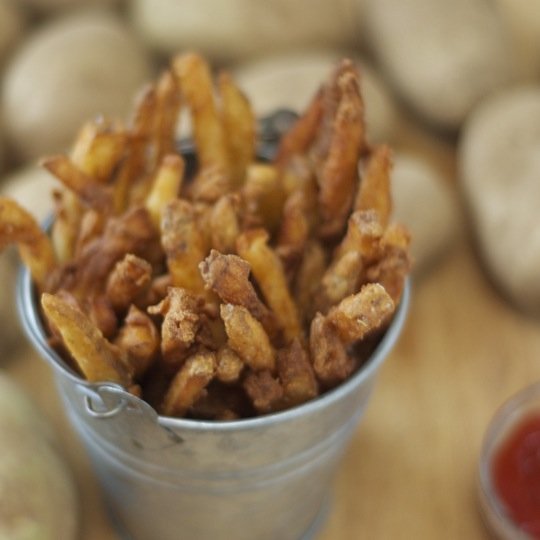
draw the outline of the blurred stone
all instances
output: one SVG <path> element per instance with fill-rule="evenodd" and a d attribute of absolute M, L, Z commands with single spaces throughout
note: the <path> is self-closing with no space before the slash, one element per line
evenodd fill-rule
<path fill-rule="evenodd" d="M 512 80 L 513 71 L 511 63 L 509 41 L 494 4 L 482 0 L 367 0 L 366 11 L 366 35 L 385 73 L 397 92 L 419 113 L 431 122 L 446 128 L 457 129 L 475 105 L 484 96 Z"/>
<path fill-rule="evenodd" d="M 540 265 L 540 219 L 538 209 L 540 198 L 540 89 L 536 87 L 524 87 L 505 91 L 486 100 L 473 113 L 464 126 L 459 149 L 459 162 L 462 187 L 470 212 L 481 253 L 492 276 L 507 296 L 523 309 L 540 314 L 540 280 L 538 276 Z"/>

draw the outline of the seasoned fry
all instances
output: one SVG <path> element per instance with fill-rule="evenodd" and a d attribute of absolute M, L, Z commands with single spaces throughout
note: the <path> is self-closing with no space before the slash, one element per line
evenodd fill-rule
<path fill-rule="evenodd" d="M 194 134 L 194 138 L 200 165 L 203 169 L 210 166 L 216 166 L 228 173 L 229 169 L 229 158 L 223 128 L 213 96 L 213 86 L 210 68 L 204 59 L 195 53 L 185 53 L 173 59 L 172 68 L 186 102 L 190 110 Z"/>
<path fill-rule="evenodd" d="M 289 291 L 281 261 L 272 248 L 268 247 L 268 233 L 262 229 L 256 229 L 246 232 L 239 236 L 237 242 L 238 254 L 248 262 L 263 294 L 268 304 L 271 308 L 284 332 L 284 336 L 287 342 L 301 335 L 301 330 L 298 313 Z"/>
<path fill-rule="evenodd" d="M 221 116 L 224 134 L 234 133 L 234 136 L 225 137 L 229 158 L 231 182 L 233 187 L 239 187 L 244 181 L 248 165 L 254 161 L 256 142 L 256 118 L 248 100 L 234 82 L 229 73 L 221 72 L 218 78 L 218 88 L 221 99 Z"/>
<path fill-rule="evenodd" d="M 176 199 L 172 201 L 165 207 L 161 224 L 161 240 L 167 259 L 167 264 L 174 286 L 182 287 L 197 293 L 204 293 L 204 282 L 199 272 L 198 265 L 206 256 L 207 248 L 205 240 L 197 225 L 193 206 L 185 200 Z"/>
<path fill-rule="evenodd" d="M 240 232 L 240 226 L 238 216 L 238 209 L 240 202 L 240 196 L 237 194 L 229 194 L 221 197 L 211 209 L 209 227 L 211 231 L 211 243 L 213 248 L 218 251 L 226 254 L 235 251 L 236 239 Z"/>
<path fill-rule="evenodd" d="M 378 329 L 386 322 L 395 310 L 395 305 L 392 299 L 383 286 L 377 283 L 370 283 L 363 286 L 359 293 L 349 296 L 341 301 L 338 305 L 331 308 L 327 317 L 328 322 L 334 326 L 343 342 L 347 345 L 363 338 L 370 333 Z"/>
<path fill-rule="evenodd" d="M 20 256 L 24 263 L 29 269 L 33 279 L 39 289 L 43 290 L 46 285 L 47 278 L 56 267 L 56 258 L 51 244 L 48 237 L 41 230 L 35 219 L 24 209 L 13 200 L 0 197 L 0 250 L 9 244 L 17 244 Z"/>
<path fill-rule="evenodd" d="M 211 288 L 220 298 L 224 302 L 245 307 L 263 326 L 266 332 L 272 337 L 276 335 L 276 321 L 274 316 L 260 300 L 249 279 L 250 267 L 246 261 L 235 255 L 224 255 L 212 249 L 210 254 L 199 266 L 201 274 L 207 286 Z"/>
<path fill-rule="evenodd" d="M 183 362 L 191 346 L 194 342 L 200 325 L 200 315 L 201 299 L 195 296 L 185 289 L 174 287 L 170 287 L 166 297 L 158 305 L 149 307 L 148 312 L 153 315 L 161 314 L 164 318 L 161 327 L 161 349 L 163 365 L 169 368 L 177 369 Z"/>
<path fill-rule="evenodd" d="M 124 352 L 107 341 L 99 330 L 85 314 L 72 302 L 66 300 L 60 296 L 44 293 L 41 298 L 41 303 L 47 317 L 61 336 L 64 344 L 76 363 L 81 372 L 89 382 L 115 382 L 127 387 L 131 382 L 131 376 L 126 365 Z"/>
<path fill-rule="evenodd" d="M 268 371 L 254 372 L 250 371 L 243 380 L 243 386 L 256 411 L 263 414 L 275 411 L 282 407 L 283 393 L 283 389 L 278 380 Z"/>
<path fill-rule="evenodd" d="M 273 372 L 275 369 L 275 351 L 271 344 L 268 336 L 261 324 L 253 317 L 247 309 L 242 306 L 237 306 L 230 304 L 221 304 L 220 309 L 221 317 L 225 324 L 225 328 L 228 338 L 228 346 L 239 355 L 244 362 L 254 371 L 268 370 Z"/>
<path fill-rule="evenodd" d="M 205 388 L 214 377 L 216 369 L 216 358 L 215 353 L 207 351 L 200 351 L 189 357 L 174 378 L 166 393 L 162 407 L 162 413 L 171 416 L 181 416 L 200 398 L 203 393 Z"/>
<path fill-rule="evenodd" d="M 173 153 L 175 150 L 175 133 L 177 120 L 181 106 L 180 91 L 178 87 L 176 79 L 170 71 L 166 70 L 160 77 L 156 86 L 156 108 L 154 124 L 155 154 L 155 162 L 160 163 L 166 155 Z"/>
<path fill-rule="evenodd" d="M 202 201 L 208 203 L 213 203 L 230 191 L 231 186 L 229 177 L 227 173 L 221 166 L 213 165 L 208 165 L 200 170 L 189 186 L 189 196 L 195 201 Z"/>
<path fill-rule="evenodd" d="M 160 337 L 156 327 L 150 318 L 143 311 L 132 305 L 117 336 L 114 341 L 114 344 L 126 353 L 127 361 L 131 368 L 135 379 L 138 380 L 145 374 L 157 358 L 160 348 Z"/>
<path fill-rule="evenodd" d="M 354 205 L 354 210 L 371 210 L 377 212 L 379 220 L 383 227 L 387 226 L 389 222 L 392 209 L 390 178 L 392 166 L 392 154 L 390 148 L 386 145 L 380 145 L 374 149 L 368 160 L 366 168 L 362 175 Z"/>
<path fill-rule="evenodd" d="M 218 380 L 226 384 L 229 384 L 238 382 L 241 374 L 244 367 L 244 363 L 238 354 L 228 346 L 224 346 L 218 351 L 217 358 L 217 367 L 216 376 Z"/>
<path fill-rule="evenodd" d="M 338 384 L 347 378 L 353 373 L 357 366 L 357 359 L 348 353 L 334 326 L 330 324 L 322 314 L 318 313 L 314 318 L 311 324 L 309 343 L 310 352 L 314 370 L 317 378 L 323 387 L 332 387 Z"/>
<path fill-rule="evenodd" d="M 81 300 L 81 306 L 84 312 L 88 313 L 91 320 L 101 332 L 105 338 L 110 339 L 116 334 L 118 327 L 118 319 L 109 299 L 105 294 L 98 294 Z"/>
<path fill-rule="evenodd" d="M 146 199 L 145 204 L 155 226 L 159 229 L 162 219 L 165 206 L 178 197 L 181 189 L 185 167 L 185 163 L 182 157 L 176 154 L 165 155 L 155 176 L 153 182 L 151 189 Z"/>
<path fill-rule="evenodd" d="M 133 303 L 146 292 L 150 284 L 152 276 L 152 266 L 145 260 L 129 253 L 117 263 L 108 278 L 106 288 L 106 294 L 113 307 L 117 313 L 122 313 Z"/>
<path fill-rule="evenodd" d="M 318 386 L 312 366 L 307 352 L 302 346 L 299 340 L 295 339 L 285 348 L 279 351 L 277 357 L 277 368 L 279 379 L 283 388 L 283 397 L 288 406 L 294 406 L 314 398 L 318 395 Z"/>

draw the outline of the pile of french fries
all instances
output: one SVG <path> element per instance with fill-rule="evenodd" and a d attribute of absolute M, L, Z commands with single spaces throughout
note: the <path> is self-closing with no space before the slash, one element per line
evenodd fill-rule
<path fill-rule="evenodd" d="M 93 382 L 114 381 L 147 401 L 163 415 L 203 419 L 230 420 L 278 411 L 306 402 L 346 380 L 365 361 L 392 318 L 410 268 L 408 230 L 391 221 L 391 153 L 386 145 L 371 147 L 365 139 L 364 110 L 356 65 L 344 59 L 322 86 L 300 118 L 282 138 L 273 163 L 256 159 L 257 123 L 247 99 L 226 72 L 214 79 L 206 61 L 194 53 L 178 55 L 158 80 L 140 93 L 132 118 L 126 124 L 98 119 L 82 127 L 70 154 L 44 158 L 43 164 L 63 185 L 54 195 L 57 210 L 50 234 L 44 233 L 31 215 L 13 201 L 0 198 L 0 248 L 15 242 L 34 279 L 50 334 L 50 343 L 82 377 Z M 197 162 L 196 172 L 187 179 L 185 159 L 178 151 L 175 130 L 181 113 L 190 116 Z"/>

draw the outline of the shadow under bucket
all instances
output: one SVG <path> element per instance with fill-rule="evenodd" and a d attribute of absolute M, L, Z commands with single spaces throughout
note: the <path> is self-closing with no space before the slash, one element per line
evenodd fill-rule
<path fill-rule="evenodd" d="M 323 521 L 331 484 L 340 458 L 365 409 L 379 369 L 398 339 L 405 319 L 409 301 L 410 286 L 407 281 L 401 302 L 391 323 L 369 360 L 347 381 L 312 401 L 285 411 L 256 418 L 225 422 L 202 421 L 158 416 L 152 407 L 115 384 L 86 382 L 73 372 L 48 345 L 39 313 L 29 272 L 22 268 L 19 278 L 17 294 L 18 309 L 25 331 L 38 352 L 54 369 L 55 378 L 69 418 L 86 446 L 114 521 L 125 537 L 135 540 L 297 540 L 312 538 Z"/>

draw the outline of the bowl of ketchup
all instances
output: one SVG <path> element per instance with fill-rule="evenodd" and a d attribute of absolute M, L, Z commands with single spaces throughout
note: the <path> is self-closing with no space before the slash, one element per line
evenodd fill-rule
<path fill-rule="evenodd" d="M 479 493 L 482 510 L 487 525 L 498 538 L 506 540 L 540 539 L 540 382 L 525 388 L 513 396 L 497 411 L 488 427 L 483 443 L 479 465 Z"/>

